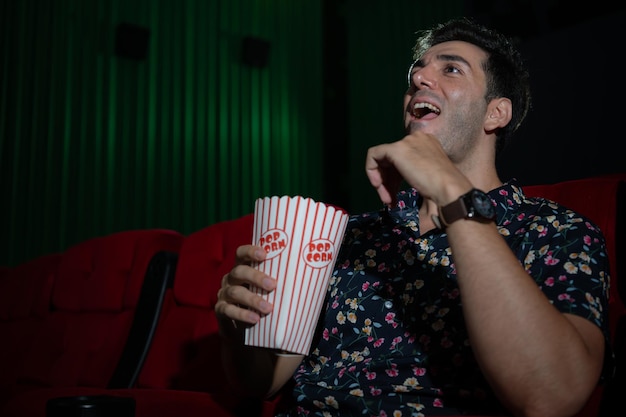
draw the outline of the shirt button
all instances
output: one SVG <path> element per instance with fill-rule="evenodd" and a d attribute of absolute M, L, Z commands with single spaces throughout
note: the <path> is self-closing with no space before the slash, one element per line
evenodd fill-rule
<path fill-rule="evenodd" d="M 388 300 L 386 302 L 385 300 L 384 306 L 389 309 L 393 306 L 393 305 L 392 301 Z"/>

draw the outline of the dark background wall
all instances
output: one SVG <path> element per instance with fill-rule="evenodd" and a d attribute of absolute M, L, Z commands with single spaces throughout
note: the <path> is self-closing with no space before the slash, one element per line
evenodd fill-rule
<path fill-rule="evenodd" d="M 626 172 L 626 135 L 623 123 L 626 112 L 626 77 L 619 74 L 617 59 L 626 49 L 626 14 L 624 10 L 603 15 L 593 15 L 547 33 L 525 39 L 521 48 L 527 58 L 531 73 L 534 98 L 533 108 L 526 122 L 504 153 L 498 165 L 503 178 L 516 177 L 524 184 L 537 184 L 618 172 Z"/>
<path fill-rule="evenodd" d="M 27 0 L 20 2 L 0 2 L 0 248 L 0 265 L 11 265 L 47 252 L 61 250 L 79 240 L 123 229 L 165 227 L 189 233 L 206 225 L 250 212 L 256 197 L 272 194 L 300 194 L 340 205 L 352 212 L 374 209 L 380 205 L 364 174 L 363 163 L 368 146 L 401 138 L 401 102 L 415 31 L 452 16 L 471 15 L 508 33 L 516 39 L 531 68 L 534 107 L 523 127 L 497 163 L 503 180 L 515 176 L 524 184 L 552 182 L 626 170 L 621 129 L 625 83 L 619 59 L 624 49 L 624 7 L 601 0 L 582 8 L 557 0 L 537 1 L 455 0 L 443 2 L 346 0 L 296 2 L 277 0 L 139 0 L 133 1 Z M 146 57 L 124 57 L 115 44 L 120 22 L 149 32 Z M 248 37 L 252 37 L 251 60 L 243 60 Z"/>
<path fill-rule="evenodd" d="M 497 164 L 503 180 L 516 176 L 523 184 L 537 184 L 626 171 L 625 136 L 620 122 L 626 110 L 626 79 L 615 72 L 616 59 L 625 49 L 626 5 L 607 0 L 599 0 L 583 5 L 563 0 L 498 1 L 490 0 L 472 0 L 470 13 L 515 38 L 529 66 L 534 105 L 526 121 Z"/>

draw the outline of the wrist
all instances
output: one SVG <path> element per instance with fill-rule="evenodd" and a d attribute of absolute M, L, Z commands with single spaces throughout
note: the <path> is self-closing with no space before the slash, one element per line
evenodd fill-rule
<path fill-rule="evenodd" d="M 455 200 L 445 205 L 438 207 L 438 216 L 433 216 L 433 220 L 439 228 L 444 229 L 451 224 L 459 220 L 465 219 L 469 219 L 481 222 L 490 222 L 494 220 L 496 216 L 496 212 L 493 202 L 489 196 L 484 192 L 473 187 L 471 190 L 463 194 Z"/>

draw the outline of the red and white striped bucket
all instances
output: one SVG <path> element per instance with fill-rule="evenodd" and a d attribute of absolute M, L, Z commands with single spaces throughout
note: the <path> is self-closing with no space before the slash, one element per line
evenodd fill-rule
<path fill-rule="evenodd" d="M 253 243 L 264 247 L 267 253 L 267 259 L 254 267 L 277 279 L 277 288 L 271 292 L 256 288 L 251 288 L 275 306 L 273 312 L 262 318 L 258 324 L 247 329 L 245 340 L 247 345 L 271 348 L 305 355 L 309 353 L 315 329 L 335 263 L 337 254 L 348 222 L 349 214 L 342 209 L 303 197 L 275 196 L 256 199 L 254 215 Z"/>

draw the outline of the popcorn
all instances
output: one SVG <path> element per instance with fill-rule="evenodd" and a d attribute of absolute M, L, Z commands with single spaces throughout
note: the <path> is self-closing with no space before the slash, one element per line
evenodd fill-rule
<path fill-rule="evenodd" d="M 261 319 L 258 324 L 246 329 L 245 341 L 247 345 L 263 347 L 307 355 L 311 346 L 317 321 L 322 309 L 329 281 L 347 224 L 349 215 L 342 209 L 299 196 L 275 196 L 256 199 L 254 217 L 253 243 L 263 247 L 267 253 L 266 261 L 253 266 L 277 279 L 277 287 L 272 293 L 256 287 L 250 288 L 274 305 L 274 311 Z"/>

